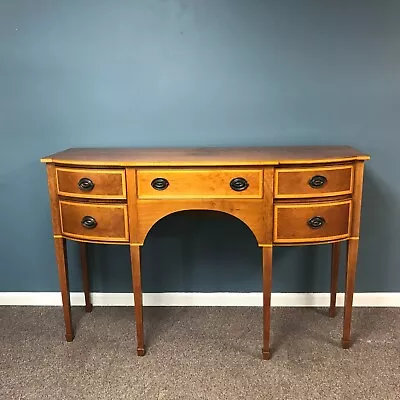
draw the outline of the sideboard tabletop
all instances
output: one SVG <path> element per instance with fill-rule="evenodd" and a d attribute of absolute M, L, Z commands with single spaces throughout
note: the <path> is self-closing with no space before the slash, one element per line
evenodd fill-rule
<path fill-rule="evenodd" d="M 48 156 L 41 159 L 43 163 L 52 163 L 86 166 L 184 166 L 190 167 L 201 166 L 240 166 L 298 164 L 308 164 L 351 161 L 360 160 L 369 160 L 369 156 L 349 146 L 290 146 L 286 147 L 209 147 L 187 148 L 71 148 Z"/>

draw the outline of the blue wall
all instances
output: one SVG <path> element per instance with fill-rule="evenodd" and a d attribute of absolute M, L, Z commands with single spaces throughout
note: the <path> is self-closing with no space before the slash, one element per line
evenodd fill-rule
<path fill-rule="evenodd" d="M 40 157 L 68 147 L 89 146 L 167 146 L 349 144 L 373 155 L 366 167 L 365 190 L 357 291 L 400 291 L 399 243 L 400 201 L 399 157 L 400 143 L 400 2 L 396 0 L 355 1 L 167 0 L 34 0 L 0 0 L 0 291 L 58 291 L 44 164 L 39 163 Z M 189 212 L 168 217 L 155 226 L 143 249 L 143 283 L 145 291 L 261 291 L 261 254 L 251 233 L 238 221 L 230 217 L 209 212 Z M 274 255 L 274 291 L 329 291 L 329 246 L 299 248 L 278 248 Z M 128 248 L 91 245 L 90 252 L 93 286 L 96 291 L 129 291 L 131 287 Z M 77 244 L 70 244 L 71 289 L 80 290 Z"/>

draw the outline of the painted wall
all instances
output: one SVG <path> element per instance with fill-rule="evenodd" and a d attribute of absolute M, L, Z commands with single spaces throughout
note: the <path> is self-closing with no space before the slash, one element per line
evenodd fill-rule
<path fill-rule="evenodd" d="M 175 146 L 349 144 L 371 154 L 373 159 L 366 165 L 365 187 L 357 291 L 400 291 L 399 243 L 400 203 L 399 155 L 400 145 L 400 1 L 359 1 L 180 0 L 84 0 L 0 0 L 0 291 L 58 291 L 44 164 L 39 163 L 40 157 L 68 147 L 89 146 Z M 170 216 L 154 227 L 143 250 L 143 283 L 145 291 L 261 291 L 261 254 L 251 233 L 238 221 L 229 216 L 204 212 L 190 212 Z M 282 248 L 274 252 L 274 291 L 329 291 L 329 246 L 298 248 Z M 89 250 L 94 291 L 126 292 L 131 289 L 128 248 L 92 245 Z M 76 243 L 70 245 L 71 289 L 81 289 Z"/>

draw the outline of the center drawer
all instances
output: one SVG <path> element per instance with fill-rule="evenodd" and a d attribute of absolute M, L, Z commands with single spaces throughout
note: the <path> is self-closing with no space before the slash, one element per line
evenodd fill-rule
<path fill-rule="evenodd" d="M 300 203 L 278 203 L 274 205 L 274 243 L 295 243 L 319 242 L 343 239 L 349 237 L 351 216 L 351 200 L 345 200 L 336 202 Z"/>
<path fill-rule="evenodd" d="M 64 201 L 59 201 L 60 212 L 62 233 L 68 236 L 76 238 L 91 240 L 117 242 L 127 242 L 129 238 L 127 211 L 127 206 L 123 204 L 94 204 Z"/>
<path fill-rule="evenodd" d="M 138 169 L 137 174 L 138 196 L 141 199 L 165 199 L 194 198 L 262 198 L 263 194 L 263 171 L 260 169 L 233 169 L 217 170 L 200 168 L 198 169 Z"/>

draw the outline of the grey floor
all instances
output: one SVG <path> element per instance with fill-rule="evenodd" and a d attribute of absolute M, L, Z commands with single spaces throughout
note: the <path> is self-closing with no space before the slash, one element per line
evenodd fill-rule
<path fill-rule="evenodd" d="M 147 356 L 139 358 L 135 354 L 135 336 L 132 308 L 95 308 L 91 314 L 85 314 L 82 307 L 73 308 L 76 337 L 73 343 L 63 342 L 63 324 L 61 308 L 45 307 L 0 307 L 0 399 L 99 399 L 297 399 L 400 399 L 400 309 L 355 309 L 353 321 L 354 345 L 349 351 L 340 348 L 342 316 L 341 310 L 335 319 L 328 319 L 326 309 L 274 309 L 272 324 L 273 358 L 269 361 L 261 361 L 261 308 L 146 308 L 145 313 Z"/>

